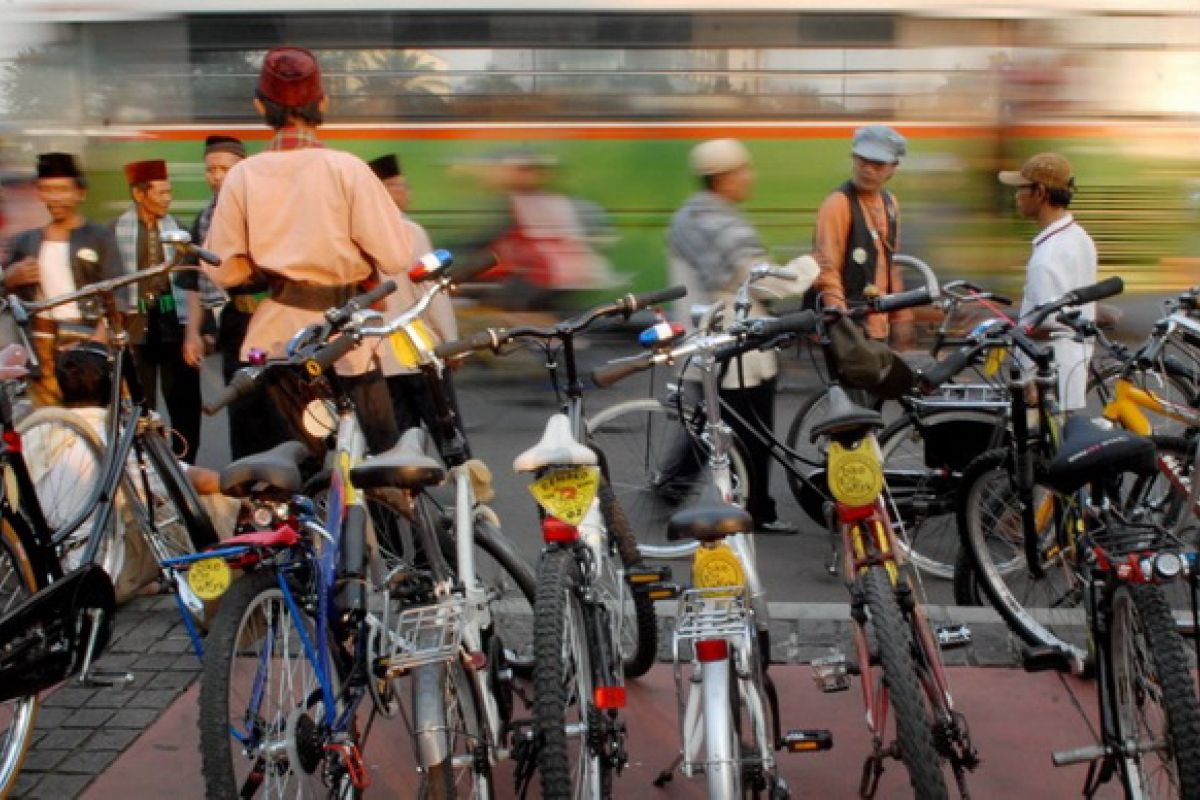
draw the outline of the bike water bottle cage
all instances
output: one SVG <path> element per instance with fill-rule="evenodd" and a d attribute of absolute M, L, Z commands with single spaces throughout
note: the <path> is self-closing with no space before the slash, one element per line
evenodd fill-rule
<path fill-rule="evenodd" d="M 844 389 L 837 385 L 830 387 L 828 396 L 830 409 L 826 418 L 812 428 L 811 441 L 815 443 L 818 438 L 834 434 L 849 433 L 860 430 L 864 432 L 884 427 L 882 415 L 877 411 L 859 406 L 852 402 Z"/>
<path fill-rule="evenodd" d="M 597 456 L 592 449 L 575 441 L 570 428 L 570 422 L 566 414 L 556 414 L 549 418 L 541 440 L 531 448 L 518 455 L 514 462 L 514 471 L 519 472 L 534 472 L 548 466 L 561 465 L 589 466 L 598 464 Z"/>
<path fill-rule="evenodd" d="M 1095 479 L 1103 479 L 1126 473 L 1149 477 L 1157 472 L 1157 459 L 1155 446 L 1151 440 L 1123 430 L 1105 428 L 1088 418 L 1077 416 L 1067 420 L 1063 433 L 1063 439 L 1056 456 L 1046 467 L 1042 481 L 1052 489 L 1064 494 L 1073 492 Z"/>
<path fill-rule="evenodd" d="M 446 470 L 438 460 L 425 454 L 424 445 L 426 434 L 422 428 L 412 428 L 407 431 L 393 448 L 376 456 L 372 456 L 351 468 L 350 475 L 353 485 L 359 489 L 391 487 L 406 489 L 415 489 L 441 484 L 446 476 Z"/>

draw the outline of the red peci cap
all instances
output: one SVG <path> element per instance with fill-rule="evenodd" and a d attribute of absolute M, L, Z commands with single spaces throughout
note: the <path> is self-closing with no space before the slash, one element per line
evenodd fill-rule
<path fill-rule="evenodd" d="M 132 186 L 158 180 L 168 180 L 168 175 L 166 162 L 162 160 L 149 160 L 129 163 L 124 166 L 124 170 L 128 185 Z"/>
<path fill-rule="evenodd" d="M 281 47 L 270 50 L 264 60 L 258 83 L 258 91 L 264 97 L 286 108 L 298 108 L 320 100 L 324 97 L 319 64 L 311 52 L 306 49 L 295 47 Z"/>

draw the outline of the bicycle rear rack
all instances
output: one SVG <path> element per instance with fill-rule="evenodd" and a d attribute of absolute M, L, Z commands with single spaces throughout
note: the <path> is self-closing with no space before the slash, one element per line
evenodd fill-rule
<path fill-rule="evenodd" d="M 461 645 L 464 602 L 461 597 L 448 597 L 437 603 L 403 610 L 390 622 L 384 617 L 388 654 L 385 658 L 389 676 L 393 677 L 420 666 L 448 661 L 456 656 Z"/>

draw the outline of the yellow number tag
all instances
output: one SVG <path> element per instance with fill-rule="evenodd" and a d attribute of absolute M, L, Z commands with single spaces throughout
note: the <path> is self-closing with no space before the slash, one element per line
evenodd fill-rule
<path fill-rule="evenodd" d="M 745 574 L 741 563 L 737 556 L 727 544 L 723 543 L 713 548 L 702 547 L 696 551 L 693 566 L 693 588 L 708 589 L 731 587 L 731 594 L 735 594 L 745 586 Z"/>
<path fill-rule="evenodd" d="M 213 600 L 223 595 L 229 587 L 232 581 L 232 573 L 230 568 L 224 560 L 219 558 L 210 558 L 194 562 L 187 572 L 188 584 L 197 597 L 203 600 Z"/>
<path fill-rule="evenodd" d="M 416 367 L 420 362 L 420 350 L 429 351 L 434 345 L 432 336 L 423 322 L 418 319 L 412 322 L 408 328 L 395 331 L 389 338 L 394 356 L 401 365 L 408 367 Z M 415 345 L 410 336 L 419 339 L 419 347 Z"/>
<path fill-rule="evenodd" d="M 989 351 L 984 367 L 984 373 L 986 377 L 991 377 L 999 373 L 1008 354 L 1007 348 L 999 347 Z"/>
<path fill-rule="evenodd" d="M 529 488 L 536 501 L 552 516 L 571 525 L 579 525 L 597 492 L 600 480 L 600 469 L 596 466 L 579 466 L 552 471 L 534 481 Z"/>
<path fill-rule="evenodd" d="M 882 459 L 874 437 L 866 437 L 851 448 L 843 448 L 837 441 L 831 442 L 828 457 L 827 479 L 830 489 L 836 499 L 847 506 L 860 507 L 872 504 L 883 489 Z"/>

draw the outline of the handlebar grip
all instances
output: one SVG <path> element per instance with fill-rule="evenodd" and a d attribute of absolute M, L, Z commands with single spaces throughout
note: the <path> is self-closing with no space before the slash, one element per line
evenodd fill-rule
<path fill-rule="evenodd" d="M 433 350 L 436 356 L 443 359 L 458 356 L 470 352 L 496 346 L 503 339 L 503 330 L 486 329 L 475 334 L 469 338 L 454 340 L 439 345 Z"/>
<path fill-rule="evenodd" d="M 219 256 L 212 252 L 197 246 L 194 251 L 198 259 L 212 266 L 221 266 L 222 260 Z"/>
<path fill-rule="evenodd" d="M 933 299 L 928 287 L 922 287 L 917 289 L 881 296 L 874 301 L 875 310 L 885 313 L 930 304 Z"/>
<path fill-rule="evenodd" d="M 626 308 L 629 313 L 657 304 L 683 298 L 688 293 L 685 286 L 679 285 L 661 290 L 649 292 L 637 295 L 631 295 L 626 297 Z"/>
<path fill-rule="evenodd" d="M 1013 301 L 1010 297 L 992 293 L 987 300 L 996 304 L 1007 306 L 1013 305 Z"/>
<path fill-rule="evenodd" d="M 205 415 L 212 416 L 232 403 L 252 393 L 258 389 L 259 379 L 263 371 L 263 367 L 243 367 L 235 372 L 231 381 L 224 389 L 219 397 L 211 403 L 205 404 L 201 407 Z"/>
<path fill-rule="evenodd" d="M 603 388 L 610 386 L 631 375 L 649 368 L 653 364 L 655 353 L 645 353 L 640 355 L 600 366 L 592 371 L 591 377 L 596 386 Z"/>
<path fill-rule="evenodd" d="M 811 310 L 807 310 L 778 317 L 757 320 L 749 326 L 749 332 L 755 337 L 764 339 L 786 333 L 809 333 L 816 329 L 819 314 Z"/>
<path fill-rule="evenodd" d="M 370 306 L 387 296 L 396 290 L 397 286 L 394 280 L 387 280 L 370 290 L 352 298 L 339 308 L 327 313 L 326 317 L 334 328 L 339 328 L 347 322 L 354 313 Z"/>
<path fill-rule="evenodd" d="M 468 259 L 464 264 L 455 264 L 451 269 L 451 278 L 455 284 L 462 284 L 494 268 L 499 262 L 498 256 L 491 250 Z"/>
<path fill-rule="evenodd" d="M 928 389 L 936 389 L 965 368 L 971 361 L 980 348 L 978 345 L 969 345 L 953 351 L 948 357 L 932 366 L 929 370 L 921 373 L 919 379 L 922 386 Z"/>
<path fill-rule="evenodd" d="M 353 335 L 343 334 L 322 347 L 305 363 L 305 367 L 313 377 L 327 370 L 335 363 L 357 346 L 358 341 Z"/>
<path fill-rule="evenodd" d="M 1074 290 L 1070 295 L 1069 304 L 1081 304 L 1101 300 L 1122 293 L 1124 288 L 1123 279 L 1118 276 L 1114 276 L 1097 283 Z"/>

